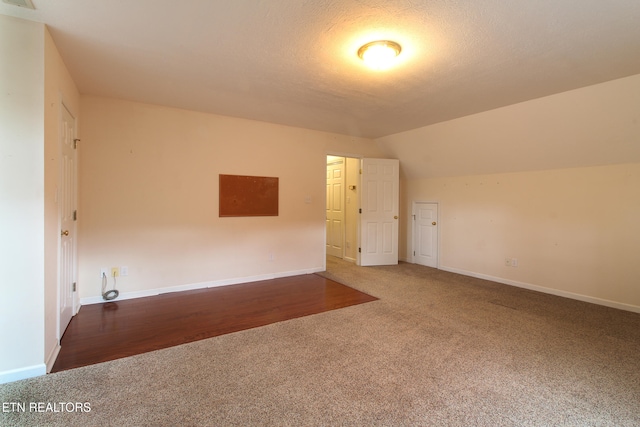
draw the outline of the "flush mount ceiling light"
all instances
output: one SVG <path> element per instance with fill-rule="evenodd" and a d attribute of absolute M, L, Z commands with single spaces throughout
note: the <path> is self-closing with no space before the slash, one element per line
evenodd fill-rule
<path fill-rule="evenodd" d="M 373 69 L 382 70 L 390 67 L 393 63 L 395 59 L 401 52 L 401 46 L 396 42 L 385 40 L 380 40 L 368 43 L 359 48 L 358 52 L 358 56 L 364 61 L 366 65 Z"/>

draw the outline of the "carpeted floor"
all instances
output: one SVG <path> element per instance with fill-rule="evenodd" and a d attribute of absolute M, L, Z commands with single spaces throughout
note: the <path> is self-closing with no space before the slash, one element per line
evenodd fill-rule
<path fill-rule="evenodd" d="M 0 386 L 1 402 L 25 403 L 26 411 L 0 413 L 0 425 L 24 426 L 49 425 L 80 426 L 248 425 L 309 426 L 314 425 L 461 426 L 640 426 L 640 315 L 525 290 L 409 264 L 384 267 L 359 267 L 331 258 L 325 276 L 380 298 L 381 300 L 96 365 Z M 59 402 L 87 403 L 75 412 L 30 412 L 30 404 L 44 403 L 40 409 L 65 410 L 73 407 Z"/>

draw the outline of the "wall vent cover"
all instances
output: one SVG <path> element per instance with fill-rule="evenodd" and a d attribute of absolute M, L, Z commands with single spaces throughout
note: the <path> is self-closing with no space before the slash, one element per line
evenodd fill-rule
<path fill-rule="evenodd" d="M 35 8 L 31 0 L 1 0 L 5 3 L 16 6 L 35 10 Z"/>

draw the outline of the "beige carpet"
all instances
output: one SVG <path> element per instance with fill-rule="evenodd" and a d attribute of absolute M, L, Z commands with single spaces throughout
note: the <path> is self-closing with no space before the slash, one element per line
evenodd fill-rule
<path fill-rule="evenodd" d="M 360 426 L 640 426 L 640 315 L 524 290 L 414 265 L 360 268 L 332 258 L 326 276 L 380 298 L 381 300 L 97 365 L 0 386 L 1 401 L 26 403 L 26 412 L 0 412 L 0 425 L 129 426 L 329 425 Z M 66 409 L 59 402 L 86 403 L 91 412 L 29 412 L 30 403 L 56 404 L 49 409 Z"/>

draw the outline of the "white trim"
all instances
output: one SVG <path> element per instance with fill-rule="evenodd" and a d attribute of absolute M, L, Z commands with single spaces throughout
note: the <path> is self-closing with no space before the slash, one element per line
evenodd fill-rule
<path fill-rule="evenodd" d="M 0 384 L 2 384 L 21 380 L 44 375 L 46 374 L 46 365 L 44 363 L 36 365 L 0 372 Z"/>
<path fill-rule="evenodd" d="M 113 300 L 106 301 L 100 296 L 89 297 L 81 299 L 81 304 L 86 305 L 109 302 L 115 302 L 125 300 L 159 295 L 167 293 L 178 292 L 208 288 L 246 283 L 300 275 L 317 273 L 325 270 L 325 268 L 319 267 L 308 269 L 267 274 L 261 275 L 236 278 L 182 285 L 138 291 L 124 293 L 120 293 L 119 297 Z"/>
<path fill-rule="evenodd" d="M 51 372 L 51 371 L 59 353 L 61 349 L 59 342 L 57 342 L 55 346 L 50 353 L 46 360 L 46 371 L 47 373 Z"/>
<path fill-rule="evenodd" d="M 440 266 L 439 269 L 450 272 L 486 280 L 544 293 L 572 299 L 618 309 L 633 312 L 640 313 L 640 306 L 637 306 L 599 298 L 575 293 L 526 283 L 479 273 L 469 271 L 452 267 Z"/>

